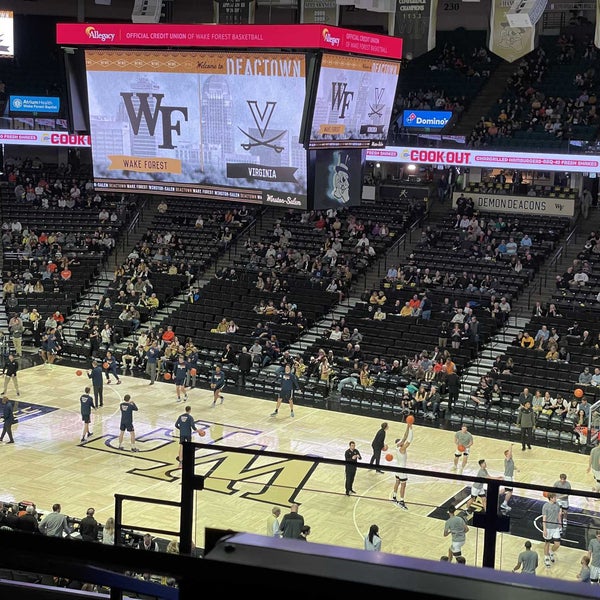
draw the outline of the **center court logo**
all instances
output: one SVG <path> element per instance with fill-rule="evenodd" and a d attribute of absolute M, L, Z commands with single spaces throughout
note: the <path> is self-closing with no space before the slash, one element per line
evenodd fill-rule
<path fill-rule="evenodd" d="M 339 47 L 341 41 L 339 37 L 335 37 L 331 35 L 330 31 L 326 28 L 322 30 L 322 36 L 324 41 L 328 44 L 333 47 Z"/>
<path fill-rule="evenodd" d="M 94 40 L 98 40 L 104 42 L 108 42 L 106 41 L 112 42 L 115 37 L 115 33 L 102 33 L 92 26 L 88 26 L 85 30 L 87 37 Z"/>

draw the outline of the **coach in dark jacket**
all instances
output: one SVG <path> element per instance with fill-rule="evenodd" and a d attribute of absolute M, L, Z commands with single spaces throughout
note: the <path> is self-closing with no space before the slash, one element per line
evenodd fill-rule
<path fill-rule="evenodd" d="M 284 516 L 281 522 L 280 530 L 282 538 L 300 539 L 300 534 L 304 525 L 304 518 L 298 512 L 299 508 L 298 504 L 293 503 L 290 508 L 290 512 L 285 515 Z"/>
<path fill-rule="evenodd" d="M 376 472 L 383 473 L 383 471 L 379 469 L 380 464 L 381 454 L 385 445 L 385 438 L 388 427 L 388 422 L 383 422 L 380 428 L 376 434 L 371 444 L 373 454 L 370 460 L 370 465 L 375 464 L 377 467 Z"/>
<path fill-rule="evenodd" d="M 5 435 L 7 435 L 9 440 L 8 443 L 10 444 L 14 443 L 14 439 L 12 433 L 12 426 L 16 421 L 14 417 L 13 410 L 13 405 L 7 397 L 3 395 L 2 400 L 2 414 L 4 422 L 2 431 L 0 435 L 0 441 L 3 441 Z"/>
<path fill-rule="evenodd" d="M 241 352 L 238 357 L 239 381 L 239 387 L 245 387 L 246 383 L 246 376 L 250 373 L 252 366 L 252 355 L 248 351 L 246 347 L 243 347 Z"/>
<path fill-rule="evenodd" d="M 522 450 L 527 448 L 531 449 L 531 445 L 533 437 L 533 430 L 536 425 L 536 414 L 532 408 L 530 402 L 526 401 L 522 408 L 519 409 L 517 424 L 521 429 L 521 434 Z"/>
<path fill-rule="evenodd" d="M 92 380 L 94 396 L 94 407 L 103 406 L 103 369 L 101 365 L 96 360 L 92 360 L 92 368 L 88 371 L 87 376 Z"/>

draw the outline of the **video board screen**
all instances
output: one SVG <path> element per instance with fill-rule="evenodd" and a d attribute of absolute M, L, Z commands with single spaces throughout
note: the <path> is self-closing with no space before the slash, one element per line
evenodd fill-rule
<path fill-rule="evenodd" d="M 308 146 L 310 149 L 354 147 L 359 148 L 384 146 L 387 139 L 401 63 L 397 62 L 364 57 L 329 54 L 323 54 L 318 80 Z"/>
<path fill-rule="evenodd" d="M 14 20 L 13 11 L 4 10 L 0 10 L 0 58 L 14 58 Z"/>
<path fill-rule="evenodd" d="M 109 191 L 180 195 L 300 208 L 306 208 L 307 184 L 307 152 L 298 140 L 306 94 L 305 72 L 306 63 L 304 54 L 182 51 L 163 52 L 86 50 L 87 84 L 95 187 Z"/>

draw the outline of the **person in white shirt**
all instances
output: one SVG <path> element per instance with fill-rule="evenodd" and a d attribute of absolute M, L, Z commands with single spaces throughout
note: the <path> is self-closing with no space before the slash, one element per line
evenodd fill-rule
<path fill-rule="evenodd" d="M 589 279 L 588 275 L 584 272 L 582 271 L 575 274 L 572 281 L 574 286 L 579 287 L 583 287 L 588 283 Z"/>
<path fill-rule="evenodd" d="M 281 510 L 278 506 L 274 506 L 271 511 L 271 513 L 267 519 L 266 535 L 270 537 L 281 537 L 280 528 L 280 518 Z"/>
<path fill-rule="evenodd" d="M 379 535 L 379 529 L 377 525 L 374 524 L 370 526 L 369 532 L 365 535 L 364 542 L 365 546 L 365 550 L 378 552 L 381 551 L 381 547 L 382 541 Z"/>
<path fill-rule="evenodd" d="M 337 341 L 341 340 L 342 336 L 342 332 L 339 326 L 335 326 L 334 330 L 332 330 L 329 336 L 329 339 Z"/>

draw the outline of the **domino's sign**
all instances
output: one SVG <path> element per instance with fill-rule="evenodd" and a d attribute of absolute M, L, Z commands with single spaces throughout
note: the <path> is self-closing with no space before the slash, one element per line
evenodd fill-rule
<path fill-rule="evenodd" d="M 11 112 L 38 113 L 58 113 L 60 109 L 60 98 L 56 97 L 40 96 L 19 96 L 11 95 L 9 101 L 9 107 Z"/>
<path fill-rule="evenodd" d="M 411 110 L 404 110 L 403 115 L 402 126 L 408 128 L 418 128 L 441 129 L 450 121 L 453 113 L 450 111 L 433 111 Z"/>

